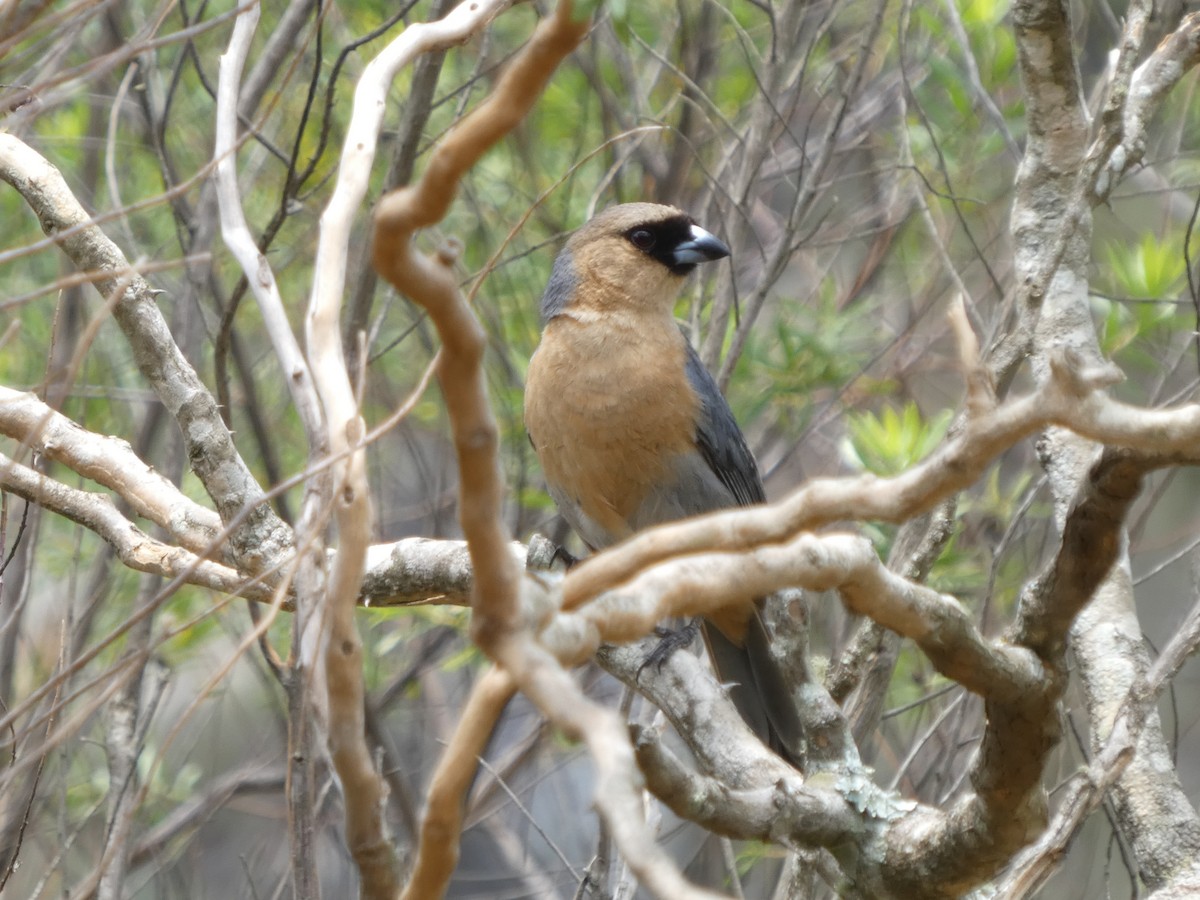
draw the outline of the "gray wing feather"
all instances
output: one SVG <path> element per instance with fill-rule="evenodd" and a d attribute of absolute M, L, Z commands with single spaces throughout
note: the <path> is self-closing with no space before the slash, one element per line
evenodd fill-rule
<path fill-rule="evenodd" d="M 711 470 L 732 495 L 736 505 L 751 505 L 765 502 L 765 493 L 755 460 L 731 411 L 714 380 L 689 342 L 687 346 L 687 375 L 692 387 L 700 397 L 702 405 L 697 429 L 696 442 L 701 454 Z"/>
<path fill-rule="evenodd" d="M 719 678 L 729 686 L 731 698 L 754 732 L 794 765 L 799 766 L 803 758 L 803 729 L 788 686 L 789 682 L 770 648 L 770 638 L 759 609 L 755 609 L 748 622 L 744 645 L 739 646 L 706 620 L 701 624 L 705 642 Z M 702 406 L 696 439 L 699 452 L 711 473 L 728 493 L 724 506 L 765 503 L 765 493 L 755 460 L 731 411 L 713 379 L 689 343 L 688 347 L 687 374 L 693 388 L 701 398 Z"/>

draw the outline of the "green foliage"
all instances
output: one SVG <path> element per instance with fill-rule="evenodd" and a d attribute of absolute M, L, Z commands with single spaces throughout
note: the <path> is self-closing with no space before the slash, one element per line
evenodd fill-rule
<path fill-rule="evenodd" d="M 1050 513 L 1046 505 L 1036 504 L 1022 511 L 1034 481 L 1031 474 L 1023 471 L 1010 476 L 1003 474 L 1000 467 L 993 467 L 982 482 L 972 490 L 963 494 L 958 504 L 958 515 L 961 525 L 932 569 L 928 582 L 939 590 L 962 597 L 980 594 L 988 586 L 989 574 L 987 560 L 995 551 L 1003 533 L 1019 514 L 1023 514 L 1027 524 L 1043 519 Z M 1016 588 L 1017 584 L 1006 579 L 1002 568 L 996 587 L 1002 593 Z"/>
<path fill-rule="evenodd" d="M 952 683 L 933 670 L 925 656 L 911 644 L 906 642 L 901 645 L 894 674 L 887 691 L 887 706 L 902 707 L 917 703 L 925 697 L 948 686 Z M 926 714 L 926 707 L 919 705 L 904 714 L 911 722 L 917 721 Z"/>
<path fill-rule="evenodd" d="M 896 475 L 915 465 L 933 450 L 945 436 L 954 413 L 943 409 L 931 419 L 924 420 L 915 402 L 907 402 L 899 413 L 893 406 L 886 406 L 878 416 L 869 411 L 852 414 L 847 418 L 847 435 L 843 445 L 843 455 L 852 466 L 882 476 Z"/>
<path fill-rule="evenodd" d="M 539 510 L 547 512 L 554 512 L 556 508 L 554 502 L 546 491 L 539 487 L 531 486 L 525 486 L 518 492 L 517 500 L 524 508 L 532 510 Z"/>
<path fill-rule="evenodd" d="M 1102 352 L 1108 356 L 1113 356 L 1130 344 L 1140 333 L 1141 327 L 1137 319 L 1127 305 L 1117 301 L 1093 296 L 1090 301 L 1100 324 L 1100 342 Z"/>
<path fill-rule="evenodd" d="M 473 668 L 484 664 L 487 660 L 477 645 L 469 641 L 464 641 L 456 652 L 447 657 L 443 665 L 444 670 L 450 672 L 456 671 L 466 668 Z"/>
<path fill-rule="evenodd" d="M 160 651 L 164 660 L 171 666 L 181 665 L 206 652 L 225 630 L 219 617 L 229 614 L 229 607 L 215 610 L 222 598 L 207 590 L 184 585 L 171 598 L 157 615 L 156 623 L 164 635 L 170 635 L 161 646 Z M 277 616 L 269 633 L 270 642 L 286 657 L 290 630 L 288 617 Z"/>
<path fill-rule="evenodd" d="M 910 109 L 910 139 L 916 164 L 942 192 L 981 197 L 980 187 L 1000 190 L 1007 184 L 995 178 L 1006 170 L 979 166 L 982 161 L 993 162 L 1004 157 L 1006 146 L 993 120 L 985 114 L 978 89 L 964 70 L 963 49 L 948 31 L 936 8 L 920 6 L 914 8 L 908 44 L 910 55 L 907 65 L 916 108 Z M 1004 90 L 1015 82 L 1016 48 L 1011 30 L 1002 24 L 1009 4 L 982 0 L 960 4 L 960 15 L 981 84 L 993 97 L 1000 96 L 999 108 L 1005 112 L 1010 131 L 1020 128 L 1019 110 L 1005 110 Z M 927 40 L 942 46 L 941 52 L 915 54 L 912 45 L 921 46 Z M 976 181 L 968 193 L 962 189 L 967 179 Z"/>
<path fill-rule="evenodd" d="M 981 565 L 982 558 L 978 547 L 971 545 L 963 546 L 959 533 L 954 533 L 935 563 L 928 579 L 930 586 L 940 591 L 962 597 L 983 587 L 986 583 L 987 572 L 985 567 Z"/>
<path fill-rule="evenodd" d="M 1190 307 L 1184 307 L 1175 301 L 1186 285 L 1186 269 L 1180 238 L 1161 237 L 1146 231 L 1137 242 L 1110 241 L 1105 244 L 1097 284 L 1113 297 L 1092 296 L 1092 307 L 1100 325 L 1099 333 L 1102 351 L 1111 357 L 1127 350 L 1126 363 L 1155 366 L 1157 352 L 1145 341 L 1191 328 Z"/>
<path fill-rule="evenodd" d="M 401 616 L 395 608 L 370 608 L 363 611 L 362 618 L 368 624 L 363 630 L 365 671 L 368 690 L 375 690 L 386 685 L 398 670 L 397 661 L 412 658 L 404 652 L 415 644 L 418 638 L 438 628 L 449 627 L 458 631 L 464 636 L 456 651 L 441 661 L 438 667 L 447 672 L 476 667 L 487 661 L 476 645 L 466 638 L 470 621 L 470 611 L 463 607 L 431 604 L 411 607 L 404 610 Z M 419 689 L 419 682 L 413 682 L 412 691 Z"/>
<path fill-rule="evenodd" d="M 1012 87 L 1016 61 L 1016 43 L 1011 29 L 1005 27 L 1004 21 L 1009 12 L 1010 3 L 1006 0 L 972 0 L 959 4 L 961 17 L 985 88 L 993 92 Z"/>
<path fill-rule="evenodd" d="M 804 298 L 782 298 L 773 314 L 749 333 L 730 388 L 730 402 L 743 426 L 765 419 L 787 437 L 801 434 L 813 409 L 813 397 L 824 390 L 843 385 L 860 373 L 872 347 L 871 333 L 865 323 L 870 313 L 868 307 L 839 308 L 835 281 L 828 277 L 811 296 Z M 871 390 L 865 380 L 859 390 Z"/>
<path fill-rule="evenodd" d="M 1100 283 L 1109 285 L 1113 293 L 1131 297 L 1150 299 L 1163 299 L 1177 293 L 1183 285 L 1186 277 L 1185 259 L 1181 249 L 1182 241 L 1145 232 L 1137 243 L 1109 241 L 1106 245 L 1102 255 Z"/>

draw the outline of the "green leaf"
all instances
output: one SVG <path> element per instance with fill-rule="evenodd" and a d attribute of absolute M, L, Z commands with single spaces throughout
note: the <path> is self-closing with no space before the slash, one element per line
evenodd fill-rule
<path fill-rule="evenodd" d="M 852 466 L 881 475 L 895 475 L 908 469 L 931 452 L 944 437 L 952 418 L 951 410 L 943 410 L 928 421 L 923 420 L 915 403 L 908 402 L 898 414 L 894 407 L 885 407 L 879 416 L 866 411 L 852 416 L 847 423 L 847 436 L 843 445 L 843 453 Z"/>
<path fill-rule="evenodd" d="M 1105 269 L 1101 274 L 1101 280 L 1110 283 L 1113 293 L 1144 299 L 1161 299 L 1174 296 L 1181 290 L 1186 273 L 1184 257 L 1177 241 L 1146 232 L 1138 243 L 1108 242 L 1104 252 Z"/>

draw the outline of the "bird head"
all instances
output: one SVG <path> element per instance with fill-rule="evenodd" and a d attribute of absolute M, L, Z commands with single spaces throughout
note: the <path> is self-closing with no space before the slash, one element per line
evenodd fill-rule
<path fill-rule="evenodd" d="M 620 307 L 669 312 L 686 276 L 701 263 L 729 256 L 729 248 L 678 208 L 650 203 L 631 203 L 610 207 L 592 218 L 574 233 L 558 256 L 542 302 L 543 318 L 548 320 L 571 305 L 583 304 L 600 309 Z"/>

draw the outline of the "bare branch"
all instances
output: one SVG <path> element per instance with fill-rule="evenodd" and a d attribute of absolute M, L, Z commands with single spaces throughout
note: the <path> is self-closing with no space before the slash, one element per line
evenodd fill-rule
<path fill-rule="evenodd" d="M 154 300 L 155 293 L 139 275 L 127 276 L 130 268 L 122 253 L 90 219 L 59 173 L 46 159 L 10 134 L 0 134 L 0 177 L 19 191 L 38 217 L 44 232 L 58 240 L 62 249 L 81 271 L 109 271 L 110 277 L 94 283 L 103 297 L 120 290 L 113 314 L 129 342 L 140 369 L 178 423 L 187 443 L 189 459 L 225 523 L 235 518 L 244 507 L 252 507 L 247 520 L 232 537 L 233 553 L 251 571 L 262 568 L 291 547 L 291 532 L 262 501 L 262 491 L 238 453 L 218 413 L 214 399 L 180 351 Z"/>
<path fill-rule="evenodd" d="M 209 588 L 222 593 L 269 601 L 272 591 L 256 583 L 250 583 L 237 571 L 183 549 L 163 544 L 143 532 L 121 514 L 106 495 L 86 492 L 62 484 L 0 454 L 0 487 L 82 525 L 97 534 L 113 547 L 124 564 L 133 569 Z"/>
<path fill-rule="evenodd" d="M 1119 140 L 1112 149 L 1097 179 L 1093 202 L 1104 202 L 1123 175 L 1141 162 L 1144 156 L 1149 125 L 1168 94 L 1190 70 L 1200 63 L 1200 12 L 1193 12 L 1186 16 L 1177 29 L 1163 40 L 1151 55 L 1132 74 L 1122 111 Z"/>
<path fill-rule="evenodd" d="M 306 320 L 307 343 L 329 433 L 329 448 L 336 457 L 349 450 L 349 456 L 334 467 L 334 495 L 340 544 L 328 577 L 324 663 L 329 690 L 330 750 L 344 788 L 349 841 L 370 896 L 393 896 L 398 887 L 394 852 L 386 838 L 382 813 L 382 784 L 363 737 L 362 647 L 354 624 L 354 609 L 362 580 L 371 519 L 364 453 L 360 446 L 365 430 L 345 368 L 339 325 L 351 223 L 361 205 L 374 156 L 388 87 L 397 71 L 421 52 L 442 48 L 464 39 L 483 26 L 507 4 L 502 2 L 482 3 L 472 0 L 457 7 L 439 22 L 408 29 L 369 64 L 356 89 L 354 111 L 345 142 L 334 193 L 323 215 L 312 296 Z M 475 558 L 476 573 L 491 572 Z M 464 495 L 471 488 L 464 479 Z"/>
<path fill-rule="evenodd" d="M 0 386 L 0 432 L 16 440 L 23 446 L 33 450 L 114 491 L 139 515 L 157 524 L 192 553 L 208 555 L 221 528 L 220 519 L 215 513 L 193 502 L 173 484 L 139 458 L 125 440 L 90 433 L 40 401 L 35 395 Z"/>
<path fill-rule="evenodd" d="M 260 14 L 260 6 L 256 4 L 236 21 L 227 52 L 221 56 L 217 104 L 215 157 L 217 176 L 217 195 L 221 216 L 222 237 L 237 259 L 256 299 L 295 407 L 304 426 L 312 458 L 323 458 L 328 447 L 321 408 L 307 362 L 291 327 L 271 267 L 253 239 L 243 213 L 237 181 L 237 122 L 239 81 Z"/>
<path fill-rule="evenodd" d="M 468 546 L 465 541 L 408 538 L 393 543 L 375 544 L 369 548 L 361 590 L 362 602 L 368 606 L 398 606 L 428 604 L 469 605 L 475 579 Z M 515 564 L 523 565 L 526 558 L 526 547 L 516 541 L 508 545 Z"/>

